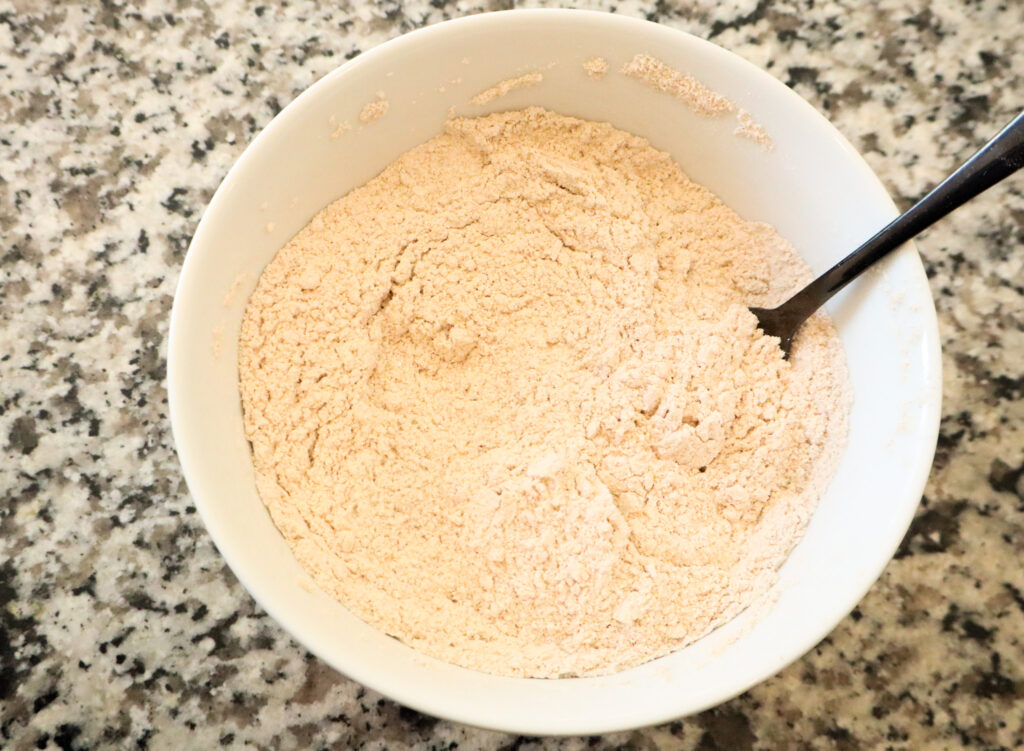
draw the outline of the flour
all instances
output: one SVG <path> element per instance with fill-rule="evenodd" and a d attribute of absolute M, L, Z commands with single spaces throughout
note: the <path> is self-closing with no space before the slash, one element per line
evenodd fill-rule
<path fill-rule="evenodd" d="M 236 277 L 226 291 L 222 301 L 222 307 L 226 309 L 232 305 L 240 288 L 250 280 L 252 276 L 249 272 L 243 272 Z"/>
<path fill-rule="evenodd" d="M 378 91 L 376 100 L 366 104 L 360 112 L 359 119 L 361 123 L 366 124 L 372 123 L 385 115 L 389 108 L 389 102 L 383 93 Z M 343 131 L 340 126 L 335 132 L 339 138 L 348 128 L 346 127 Z M 331 138 L 335 138 L 334 133 Z"/>
<path fill-rule="evenodd" d="M 602 79 L 607 73 L 609 67 L 607 61 L 602 57 L 594 57 L 584 62 L 583 68 L 589 77 L 598 80 Z"/>
<path fill-rule="evenodd" d="M 762 126 L 747 112 L 739 108 L 728 98 L 710 89 L 690 75 L 674 69 L 663 62 L 648 55 L 638 54 L 622 68 L 622 73 L 683 102 L 694 112 L 703 116 L 714 117 L 735 112 L 737 125 L 733 134 L 749 139 L 768 151 L 773 150 L 773 142 Z"/>
<path fill-rule="evenodd" d="M 684 102 L 694 111 L 705 116 L 714 116 L 734 112 L 736 108 L 735 104 L 727 98 L 703 85 L 700 81 L 688 74 L 675 70 L 663 62 L 648 55 L 638 54 L 622 68 L 623 73 Z"/>
<path fill-rule="evenodd" d="M 760 145 L 766 150 L 771 151 L 773 148 L 773 142 L 761 125 L 755 121 L 751 115 L 746 111 L 740 110 L 737 114 L 738 124 L 733 134 L 749 139 Z"/>
<path fill-rule="evenodd" d="M 330 140 L 337 140 L 352 128 L 351 127 L 348 122 L 341 122 L 336 125 L 330 135 Z M 375 105 L 379 105 L 381 103 L 372 103 L 366 106 L 371 107 Z M 364 108 L 363 112 L 367 113 L 367 116 L 370 116 L 365 107 Z M 386 113 L 386 105 L 384 109 Z"/>
<path fill-rule="evenodd" d="M 426 654 L 470 668 L 506 675 L 547 677 L 609 673 L 668 653 L 701 637 L 758 598 L 801 535 L 845 443 L 849 398 L 841 347 L 831 323 L 819 314 L 806 324 L 789 360 L 756 327 L 747 305 L 773 306 L 811 276 L 790 246 L 765 224 L 745 222 L 644 140 L 613 128 L 533 109 L 448 122 L 442 135 L 404 154 L 377 177 L 320 212 L 267 266 L 247 307 L 238 349 L 241 391 L 261 497 L 301 564 L 322 588 L 361 618 Z"/>
<path fill-rule="evenodd" d="M 504 96 L 518 89 L 536 85 L 543 81 L 543 74 L 538 72 L 532 72 L 520 76 L 504 80 L 472 97 L 471 102 L 476 105 L 483 105 L 493 100 Z"/>

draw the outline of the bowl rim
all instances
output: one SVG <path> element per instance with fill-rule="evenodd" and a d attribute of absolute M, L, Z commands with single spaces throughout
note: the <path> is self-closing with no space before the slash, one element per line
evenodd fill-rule
<path fill-rule="evenodd" d="M 186 418 L 175 383 L 184 375 L 181 350 L 182 290 L 188 287 L 197 273 L 194 249 L 208 231 L 212 209 L 237 181 L 242 164 L 304 103 L 337 80 L 396 50 L 420 43 L 430 37 L 467 32 L 480 25 L 507 23 L 510 18 L 587 18 L 591 22 L 617 26 L 620 31 L 656 34 L 685 40 L 706 54 L 728 60 L 807 117 L 828 133 L 868 183 L 876 187 L 895 217 L 897 210 L 884 186 L 860 154 L 822 113 L 768 72 L 739 55 L 693 34 L 646 20 L 600 11 L 569 9 L 517 9 L 462 16 L 405 33 L 384 42 L 341 64 L 300 93 L 249 143 L 226 174 L 203 213 L 184 258 L 175 291 L 168 332 L 167 370 L 168 410 L 172 436 L 183 475 L 198 512 L 217 549 L 237 579 L 265 612 L 294 640 L 343 675 L 406 706 L 428 714 L 472 726 L 517 733 L 540 735 L 596 734 L 644 727 L 694 714 L 732 699 L 795 662 L 829 634 L 865 596 L 894 556 L 916 511 L 931 469 L 941 413 L 941 356 L 938 324 L 933 301 L 921 310 L 921 342 L 926 353 L 925 370 L 929 384 L 939 383 L 940 389 L 925 389 L 921 423 L 933 451 L 913 468 L 912 486 L 918 488 L 916 502 L 903 504 L 897 529 L 901 532 L 877 543 L 878 564 L 865 570 L 860 587 L 850 589 L 847 605 L 816 628 L 808 631 L 802 647 L 788 652 L 748 674 L 729 689 L 708 694 L 702 702 L 670 712 L 639 707 L 600 718 L 584 727 L 577 722 L 528 724 L 512 712 L 499 722 L 489 713 L 476 712 L 472 704 L 452 706 L 406 688 L 400 682 L 382 680 L 379 675 L 322 655 L 305 633 L 300 619 L 269 601 L 261 586 L 237 561 L 230 533 L 210 515 L 211 499 L 205 499 L 195 491 L 200 485 L 192 447 L 180 440 Z M 912 241 L 898 253 L 912 254 L 927 287 L 923 264 Z"/>

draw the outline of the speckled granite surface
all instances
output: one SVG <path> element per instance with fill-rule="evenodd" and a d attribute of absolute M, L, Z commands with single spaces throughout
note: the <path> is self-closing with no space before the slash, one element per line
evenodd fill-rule
<path fill-rule="evenodd" d="M 200 213 L 233 160 L 282 105 L 343 60 L 406 30 L 482 8 L 473 2 L 266 2 L 171 0 L 44 3 L 0 0 L 0 526 L 0 746 L 11 748 L 536 748 L 741 749 L 1013 748 L 1024 738 L 1024 177 L 998 188 L 920 239 L 938 305 L 945 353 L 945 408 L 938 454 L 924 502 L 900 553 L 858 609 L 812 652 L 779 675 L 720 708 L 662 727 L 594 739 L 523 739 L 460 727 L 398 707 L 335 674 L 298 646 L 259 610 L 223 564 L 200 523 L 179 473 L 166 417 L 164 340 L 176 277 Z M 643 3 L 606 0 L 586 5 L 656 20 L 712 39 L 771 71 L 828 114 L 872 164 L 904 207 L 922 194 L 1024 105 L 1024 5 L 1018 0 L 937 0 Z"/>

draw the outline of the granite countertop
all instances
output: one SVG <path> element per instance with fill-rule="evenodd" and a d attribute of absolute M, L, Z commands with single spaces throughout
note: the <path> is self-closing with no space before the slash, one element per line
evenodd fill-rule
<path fill-rule="evenodd" d="M 1024 176 L 991 191 L 919 240 L 937 303 L 944 350 L 945 400 L 937 457 L 922 505 L 896 558 L 859 607 L 807 656 L 735 700 L 708 712 L 655 728 L 592 739 L 525 739 L 463 727 L 406 710 L 335 673 L 301 648 L 258 608 L 222 561 L 201 524 L 178 468 L 167 418 L 165 340 L 175 284 L 191 234 L 216 186 L 247 143 L 295 95 L 346 59 L 405 30 L 509 2 L 365 2 L 148 0 L 45 3 L 0 0 L 0 638 L 0 746 L 12 748 L 445 748 L 829 749 L 1014 748 L 1024 738 Z M 1024 102 L 1024 5 L 1018 0 L 728 1 L 683 3 L 596 0 L 582 5 L 644 17 L 712 39 L 772 72 L 823 111 L 867 157 L 903 208 L 909 205 L 1014 115 Z"/>

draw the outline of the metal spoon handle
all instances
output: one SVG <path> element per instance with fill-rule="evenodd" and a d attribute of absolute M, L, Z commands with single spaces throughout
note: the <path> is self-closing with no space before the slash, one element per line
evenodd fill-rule
<path fill-rule="evenodd" d="M 793 306 L 802 310 L 807 305 L 807 316 L 871 265 L 966 202 L 1024 166 L 1024 112 L 1018 116 L 959 168 L 910 209 L 890 223 L 857 249 L 791 298 Z"/>

